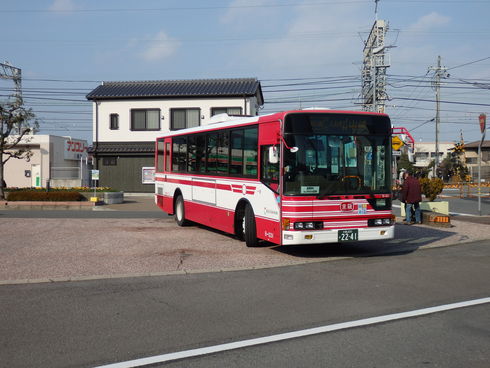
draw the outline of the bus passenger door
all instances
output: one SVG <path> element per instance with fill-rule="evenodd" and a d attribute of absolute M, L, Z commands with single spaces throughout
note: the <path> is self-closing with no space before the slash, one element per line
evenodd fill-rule
<path fill-rule="evenodd" d="M 262 190 L 260 202 L 260 208 L 254 210 L 262 215 L 257 218 L 257 236 L 261 239 L 269 241 L 281 245 L 280 212 L 281 203 L 280 196 L 280 125 L 279 120 L 275 122 L 259 124 L 259 141 L 260 163 L 260 181 L 268 189 Z"/>
<path fill-rule="evenodd" d="M 168 180 L 168 176 L 171 170 L 171 149 L 172 145 L 171 142 L 171 138 L 165 138 L 164 142 L 163 155 L 163 176 L 161 177 L 161 181 L 159 181 L 161 188 L 158 194 L 162 194 L 162 197 L 159 196 L 159 205 L 162 209 L 164 211 L 170 214 L 174 213 L 173 212 L 173 193 L 172 189 L 169 184 Z"/>

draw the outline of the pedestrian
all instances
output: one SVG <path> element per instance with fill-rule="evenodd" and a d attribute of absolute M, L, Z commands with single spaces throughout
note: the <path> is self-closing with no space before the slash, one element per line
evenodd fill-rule
<path fill-rule="evenodd" d="M 421 186 L 418 179 L 416 178 L 409 172 L 405 179 L 402 187 L 401 194 L 403 199 L 406 204 L 406 218 L 405 223 L 408 224 L 421 223 L 421 216 L 420 203 L 422 199 L 421 190 Z M 415 213 L 415 223 L 412 219 L 412 211 L 416 212 Z"/>

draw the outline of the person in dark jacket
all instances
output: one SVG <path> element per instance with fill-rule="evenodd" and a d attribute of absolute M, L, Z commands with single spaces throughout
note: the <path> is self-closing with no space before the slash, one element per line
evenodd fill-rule
<path fill-rule="evenodd" d="M 406 223 L 411 224 L 415 223 L 411 220 L 412 216 L 412 211 L 415 211 L 415 222 L 419 225 L 421 222 L 421 218 L 420 203 L 422 199 L 421 190 L 421 186 L 417 178 L 413 177 L 411 173 L 409 173 L 404 182 L 402 187 L 401 194 L 406 204 Z"/>

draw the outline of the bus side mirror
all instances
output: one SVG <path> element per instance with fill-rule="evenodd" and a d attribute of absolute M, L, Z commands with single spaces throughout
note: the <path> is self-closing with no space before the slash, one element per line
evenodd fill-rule
<path fill-rule="evenodd" d="M 277 164 L 279 161 L 279 154 L 277 146 L 270 146 L 269 149 L 268 155 L 268 159 L 270 164 Z"/>

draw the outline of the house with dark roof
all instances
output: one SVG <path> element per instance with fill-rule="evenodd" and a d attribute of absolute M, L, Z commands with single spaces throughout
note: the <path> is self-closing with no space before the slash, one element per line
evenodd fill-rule
<path fill-rule="evenodd" d="M 229 115 L 250 116 L 257 115 L 264 101 L 260 82 L 254 78 L 229 79 L 179 80 L 155 81 L 104 82 L 85 97 L 93 103 L 93 145 L 89 151 L 94 158 L 94 168 L 99 169 L 99 186 L 106 186 L 129 192 L 153 192 L 154 188 L 148 176 L 154 166 L 154 149 L 155 139 L 170 131 L 209 124 L 212 116 L 224 113 Z"/>

